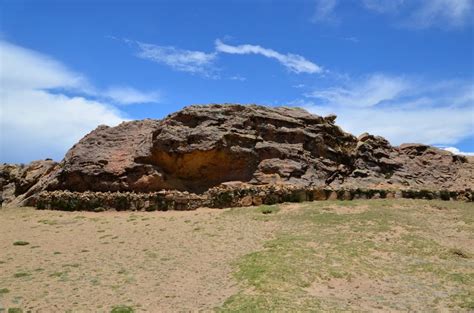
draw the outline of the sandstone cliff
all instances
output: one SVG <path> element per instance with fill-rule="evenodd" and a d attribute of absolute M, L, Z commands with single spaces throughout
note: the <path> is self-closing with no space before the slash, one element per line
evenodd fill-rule
<path fill-rule="evenodd" d="M 288 185 L 301 187 L 368 188 L 448 190 L 472 189 L 474 184 L 474 165 L 468 159 L 434 147 L 418 144 L 406 144 L 395 147 L 382 137 L 363 134 L 357 138 L 335 125 L 335 116 L 319 117 L 299 108 L 232 105 L 190 106 L 161 120 L 148 120 L 125 122 L 116 127 L 99 126 L 73 146 L 58 165 L 50 164 L 33 184 L 16 184 L 15 197 L 22 196 L 22 204 L 39 190 L 98 191 L 124 191 L 147 192 L 166 190 L 187 191 L 198 194 L 228 181 L 240 181 L 255 185 Z M 1 169 L 4 185 L 12 187 L 11 175 L 6 175 L 8 166 Z M 11 196 L 4 197 L 5 202 L 11 201 Z"/>

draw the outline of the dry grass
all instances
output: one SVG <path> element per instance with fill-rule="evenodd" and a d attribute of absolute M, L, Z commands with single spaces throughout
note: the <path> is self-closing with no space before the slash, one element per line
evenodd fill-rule
<path fill-rule="evenodd" d="M 247 253 L 261 248 L 264 241 L 270 239 L 273 228 L 273 224 L 225 215 L 224 211 L 207 209 L 185 212 L 155 212 L 145 213 L 119 212 L 83 213 L 77 212 L 39 211 L 30 208 L 0 209 L 0 290 L 0 308 L 18 307 L 36 312 L 109 312 L 114 308 L 132 307 L 135 311 L 187 311 L 197 309 L 210 309 L 223 303 L 225 299 L 239 291 L 232 277 L 232 262 Z M 13 245 L 18 241 L 28 241 L 30 245 L 22 246 Z"/>
<path fill-rule="evenodd" d="M 346 202 L 334 201 L 220 210 L 203 209 L 187 212 L 83 212 L 38 211 L 30 208 L 0 209 L 0 307 L 46 312 L 120 312 L 233 311 L 237 312 L 345 310 L 366 311 L 468 311 L 474 309 L 474 209 L 473 203 L 402 200 L 370 200 Z M 28 242 L 28 245 L 15 245 L 15 242 Z"/>

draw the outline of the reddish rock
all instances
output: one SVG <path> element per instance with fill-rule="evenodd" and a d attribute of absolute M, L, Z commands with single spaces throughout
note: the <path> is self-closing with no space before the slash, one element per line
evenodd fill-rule
<path fill-rule="evenodd" d="M 336 191 L 331 191 L 327 199 L 328 200 L 338 200 L 338 195 Z"/>
<path fill-rule="evenodd" d="M 43 189 L 46 184 L 50 180 L 53 175 L 53 173 L 57 168 L 57 162 L 48 159 L 46 160 L 42 160 L 34 161 L 29 164 L 25 165 L 6 164 L 0 165 L 0 189 L 1 193 L 0 198 L 0 203 L 4 206 L 8 205 L 15 206 L 34 205 L 34 196 Z"/>
<path fill-rule="evenodd" d="M 252 197 L 250 196 L 244 196 L 239 202 L 241 206 L 245 207 L 248 206 L 252 206 L 253 202 Z"/>
<path fill-rule="evenodd" d="M 421 144 L 405 144 L 395 148 L 384 138 L 365 133 L 357 138 L 334 124 L 336 116 L 319 117 L 299 108 L 229 105 L 190 106 L 161 120 L 146 120 L 125 122 L 115 127 L 100 126 L 83 138 L 69 150 L 58 166 L 52 161 L 46 165 L 31 164 L 26 172 L 6 164 L 1 169 L 3 199 L 9 199 L 22 196 L 21 200 L 30 199 L 41 190 L 148 192 L 167 190 L 185 191 L 200 194 L 213 187 L 227 184 L 233 188 L 235 184 L 254 185 L 294 186 L 304 191 L 310 188 L 354 189 L 361 188 L 410 189 L 447 190 L 474 189 L 474 164 L 464 157 L 455 155 L 449 152 Z M 308 195 L 305 191 L 305 198 L 327 198 L 323 194 Z M 251 201 L 255 204 L 263 202 L 263 198 L 256 194 Z"/>
<path fill-rule="evenodd" d="M 332 123 L 334 118 L 323 118 L 297 108 L 229 105 L 189 106 L 188 107 L 160 121 L 150 120 L 126 122 L 114 128 L 101 126 L 86 136 L 67 153 L 55 181 L 48 186 L 49 190 L 63 189 L 74 191 L 133 191 L 144 192 L 171 189 L 201 193 L 212 187 L 228 181 L 242 181 L 257 184 L 289 183 L 307 186 L 317 182 L 323 183 L 342 162 L 350 165 L 351 157 L 347 155 L 353 150 L 357 142 L 354 136 L 344 132 Z"/>

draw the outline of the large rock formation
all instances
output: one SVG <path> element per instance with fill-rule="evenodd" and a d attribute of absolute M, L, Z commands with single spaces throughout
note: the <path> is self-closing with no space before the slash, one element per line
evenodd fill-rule
<path fill-rule="evenodd" d="M 212 187 L 231 181 L 241 181 L 256 185 L 288 185 L 300 187 L 369 188 L 448 190 L 456 190 L 474 187 L 474 166 L 466 157 L 454 155 L 449 152 L 421 144 L 406 144 L 394 148 L 384 138 L 367 134 L 356 137 L 345 132 L 334 124 L 336 116 L 320 117 L 298 108 L 231 105 L 208 105 L 204 106 L 190 106 L 161 120 L 148 120 L 125 122 L 116 127 L 100 126 L 82 139 L 68 151 L 63 161 L 33 186 L 34 193 L 40 190 L 98 191 L 124 191 L 147 192 L 166 190 L 188 191 L 194 193 L 202 193 Z M 22 186 L 15 194 L 24 194 L 26 189 Z"/>

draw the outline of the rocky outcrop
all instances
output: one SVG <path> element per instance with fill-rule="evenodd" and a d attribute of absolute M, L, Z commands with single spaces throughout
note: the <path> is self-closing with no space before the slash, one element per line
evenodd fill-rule
<path fill-rule="evenodd" d="M 31 197 L 42 191 L 51 178 L 51 176 L 57 168 L 57 162 L 55 162 L 50 159 L 34 161 L 27 165 L 6 164 L 0 165 L 0 201 L 2 205 L 20 206 L 33 205 L 35 201 L 28 201 Z"/>
<path fill-rule="evenodd" d="M 161 121 L 153 120 L 143 120 L 141 121 L 125 122 L 115 127 L 101 125 L 83 138 L 68 151 L 53 179 L 45 186 L 48 190 L 65 189 L 75 191 L 117 191 L 132 190 L 144 192 L 163 189 L 156 182 L 160 171 L 151 165 L 135 162 L 136 158 L 149 152 L 152 146 L 152 133 L 159 125 Z"/>
<path fill-rule="evenodd" d="M 51 184 L 48 189 L 62 189 L 74 191 L 131 191 L 146 192 L 169 189 L 201 193 L 210 188 L 226 181 L 243 181 L 257 184 L 280 183 L 307 185 L 314 183 L 324 184 L 326 178 L 342 163 L 350 163 L 349 155 L 356 145 L 356 139 L 333 124 L 333 118 L 325 119 L 296 108 L 273 108 L 258 106 L 212 105 L 208 106 L 191 106 L 160 121 L 151 120 L 127 122 L 113 128 L 101 126 L 86 136 L 68 152 L 61 165 L 56 182 Z"/>
<path fill-rule="evenodd" d="M 351 189 L 364 188 L 369 189 L 444 190 L 453 191 L 474 188 L 474 164 L 467 159 L 433 147 L 419 144 L 407 144 L 395 147 L 382 137 L 365 134 L 357 137 L 345 132 L 335 124 L 336 116 L 320 117 L 298 108 L 231 105 L 190 106 L 161 120 L 148 120 L 125 122 L 116 127 L 100 126 L 87 135 L 71 148 L 59 165 L 51 167 L 50 171 L 33 190 L 35 195 L 40 190 L 52 191 L 61 190 L 76 192 L 129 192 L 146 193 L 171 190 L 199 195 L 217 186 L 237 180 L 254 186 L 289 186 L 306 189 L 316 188 Z M 15 194 L 26 191 L 22 186 Z"/>
<path fill-rule="evenodd" d="M 474 185 L 474 162 L 465 156 L 455 155 L 447 151 L 423 144 L 403 144 L 398 147 L 393 147 L 383 138 L 364 134 L 359 137 L 359 141 L 356 151 L 355 169 L 349 176 L 344 179 L 344 186 L 351 187 L 393 188 L 402 189 L 452 190 L 473 189 Z"/>

